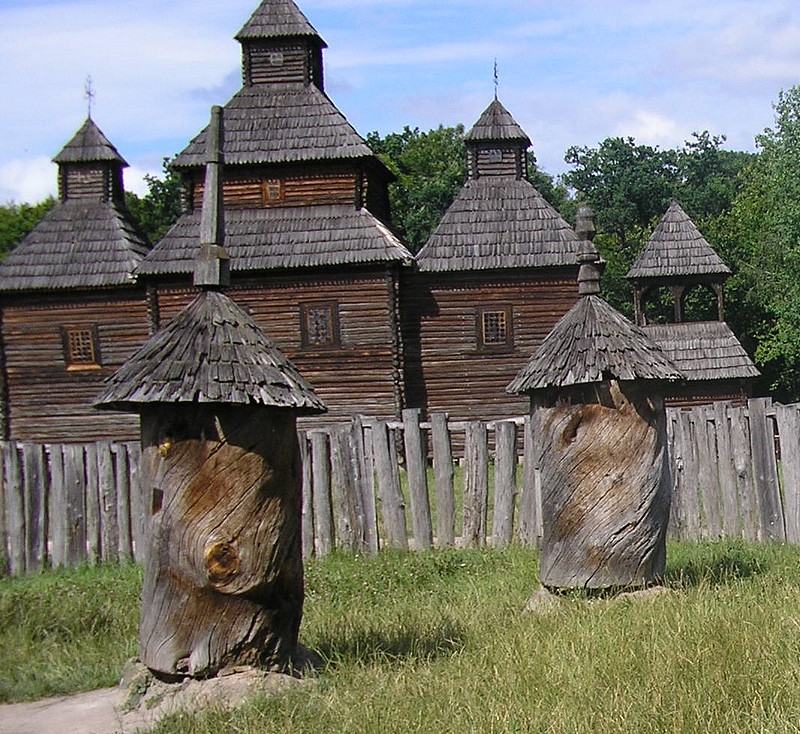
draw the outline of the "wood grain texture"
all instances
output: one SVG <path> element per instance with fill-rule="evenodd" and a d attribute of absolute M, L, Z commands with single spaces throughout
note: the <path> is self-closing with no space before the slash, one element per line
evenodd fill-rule
<path fill-rule="evenodd" d="M 301 507 L 301 480 L 294 415 L 289 411 L 201 406 L 152 406 L 143 412 L 144 486 L 151 489 L 153 502 L 145 564 L 139 653 L 144 664 L 160 675 L 206 677 L 229 665 L 256 664 L 285 671 L 296 646 L 303 602 L 303 577 L 300 529 Z"/>
<path fill-rule="evenodd" d="M 666 427 L 663 401 L 650 399 L 633 386 L 610 381 L 598 387 L 599 402 L 578 402 L 538 408 L 537 419 L 541 427 L 542 503 L 544 533 L 541 551 L 541 582 L 548 587 L 593 589 L 648 585 L 663 576 L 666 552 L 665 540 L 670 500 L 670 484 L 666 458 Z"/>

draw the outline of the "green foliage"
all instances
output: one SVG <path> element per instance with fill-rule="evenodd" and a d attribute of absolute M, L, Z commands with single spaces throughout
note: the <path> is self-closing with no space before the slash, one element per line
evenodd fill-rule
<path fill-rule="evenodd" d="M 722 150 L 725 136 L 713 136 L 705 131 L 696 134 L 679 149 L 660 150 L 656 147 L 636 144 L 633 138 L 610 137 L 594 148 L 572 146 L 565 154 L 565 161 L 575 167 L 563 176 L 564 183 L 577 192 L 578 199 L 594 209 L 598 231 L 596 243 L 607 264 L 603 285 L 604 295 L 614 306 L 628 315 L 632 314 L 632 290 L 624 277 L 641 251 L 656 224 L 673 200 L 678 200 L 714 247 L 715 223 L 729 211 L 741 186 L 740 173 L 750 162 L 751 154 Z"/>
<path fill-rule="evenodd" d="M 124 662 L 136 653 L 141 579 L 141 568 L 131 564 L 118 566 L 113 565 L 54 572 L 17 579 L 0 579 L 0 660 L 4 661 L 0 674 L 0 702 L 28 700 L 70 693 L 113 685 L 117 681 Z"/>
<path fill-rule="evenodd" d="M 761 152 L 742 172 L 742 189 L 724 222 L 727 235 L 725 252 L 737 273 L 730 286 L 736 300 L 728 311 L 730 320 L 739 331 L 749 334 L 754 341 L 756 359 L 777 398 L 784 401 L 800 400 L 800 263 L 800 179 L 796 173 L 800 168 L 800 86 L 780 93 L 775 109 L 775 125 L 756 138 Z"/>
<path fill-rule="evenodd" d="M 368 144 L 398 179 L 390 186 L 390 201 L 393 223 L 398 234 L 414 252 L 419 250 L 454 199 L 466 178 L 466 160 L 463 125 L 452 127 L 441 126 L 427 132 L 406 126 L 401 133 L 391 133 L 382 138 L 375 132 L 368 134 L 366 139 Z"/>
<path fill-rule="evenodd" d="M 50 210 L 55 204 L 55 200 L 52 196 L 34 205 L 9 203 L 4 205 L 0 205 L 0 259 L 18 244 Z"/>
<path fill-rule="evenodd" d="M 182 210 L 182 180 L 180 174 L 170 168 L 170 158 L 164 158 L 162 167 L 164 171 L 161 178 L 147 174 L 145 178 L 149 191 L 142 198 L 131 192 L 126 192 L 126 206 L 143 232 L 151 243 L 155 244 L 159 241 L 180 215 Z"/>

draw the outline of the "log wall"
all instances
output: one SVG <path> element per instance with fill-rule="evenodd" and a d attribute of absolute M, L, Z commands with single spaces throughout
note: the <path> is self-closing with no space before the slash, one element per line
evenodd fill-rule
<path fill-rule="evenodd" d="M 148 320 L 144 289 L 119 292 L 64 295 L 60 297 L 7 299 L 3 306 L 2 335 L 5 353 L 10 413 L 9 420 L 10 438 L 21 441 L 45 441 L 61 443 L 77 443 L 97 440 L 99 436 L 106 440 L 124 440 L 139 439 L 138 417 L 94 410 L 92 403 L 102 390 L 103 383 L 148 337 Z M 69 370 L 66 362 L 62 328 L 94 328 L 100 357 L 100 369 Z"/>
<path fill-rule="evenodd" d="M 409 407 L 426 408 L 429 413 L 448 412 L 454 419 L 467 420 L 527 413 L 528 401 L 525 397 L 506 394 L 506 387 L 524 366 L 555 324 L 571 308 L 577 297 L 574 268 L 562 273 L 506 273 L 494 275 L 483 273 L 414 274 L 402 281 L 402 319 L 405 354 L 405 372 L 407 403 Z M 513 340 L 513 349 L 494 352 L 479 350 L 477 338 L 478 307 L 511 307 Z"/>
<path fill-rule="evenodd" d="M 274 276 L 256 281 L 238 281 L 225 293 L 246 310 L 313 386 L 328 408 L 328 413 L 318 418 L 303 419 L 303 425 L 348 421 L 358 412 L 388 418 L 398 415 L 393 358 L 392 315 L 385 270 L 381 269 L 345 276 L 312 274 L 306 275 Z M 301 306 L 315 303 L 331 303 L 337 306 L 340 344 L 329 347 L 303 347 L 301 332 Z M 197 295 L 194 288 L 159 288 L 159 312 L 163 324 L 174 316 Z"/>

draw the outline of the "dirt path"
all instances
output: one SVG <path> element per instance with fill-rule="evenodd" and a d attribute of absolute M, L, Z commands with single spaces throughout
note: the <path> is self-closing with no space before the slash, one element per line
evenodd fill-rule
<path fill-rule="evenodd" d="M 182 709 L 195 709 L 212 706 L 235 706 L 254 694 L 275 694 L 302 683 L 297 678 L 253 669 L 247 669 L 226 676 L 205 681 L 187 681 L 183 684 L 169 685 L 156 682 L 152 683 L 133 709 L 130 705 L 130 689 L 119 687 L 98 690 L 66 697 L 47 699 L 34 702 L 0 705 L 0 734 L 131 734 L 148 730 L 164 715 Z"/>

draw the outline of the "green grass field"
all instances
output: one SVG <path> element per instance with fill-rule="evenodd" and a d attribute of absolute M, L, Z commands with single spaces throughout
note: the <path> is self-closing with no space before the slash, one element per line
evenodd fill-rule
<path fill-rule="evenodd" d="M 274 699 L 257 700 L 238 710 L 175 715 L 157 727 L 160 734 L 298 732 L 455 733 L 516 732 L 653 732 L 800 732 L 800 549 L 777 545 L 754 546 L 736 543 L 670 545 L 667 584 L 672 592 L 649 600 L 565 598 L 557 611 L 539 616 L 523 613 L 525 601 L 537 585 L 537 556 L 526 549 L 383 554 L 376 558 L 333 557 L 307 565 L 307 599 L 300 641 L 321 654 L 327 666 L 305 686 Z M 7 701 L 113 684 L 124 660 L 135 652 L 139 571 L 134 567 L 87 570 L 0 582 L 0 696 Z"/>

